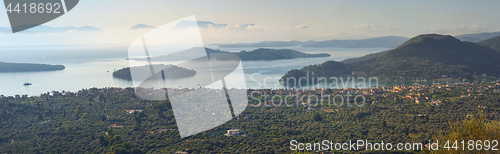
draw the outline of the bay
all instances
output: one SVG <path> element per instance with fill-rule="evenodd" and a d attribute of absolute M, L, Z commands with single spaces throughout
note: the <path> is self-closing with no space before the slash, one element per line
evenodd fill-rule
<path fill-rule="evenodd" d="M 128 67 L 127 54 L 127 48 L 89 47 L 79 47 L 66 46 L 62 47 L 49 47 L 9 48 L 0 50 L 1 54 L 0 61 L 7 62 L 34 63 L 59 64 L 65 65 L 66 69 L 59 71 L 37 72 L 7 73 L 0 73 L 0 94 L 5 96 L 24 95 L 34 96 L 53 91 L 76 91 L 87 88 L 122 87 L 120 88 L 132 87 L 132 82 L 112 77 L 113 71 L 121 68 Z M 387 48 L 317 48 L 287 47 L 287 48 L 308 53 L 329 53 L 332 57 L 287 59 L 283 60 L 251 61 L 243 61 L 242 64 L 244 71 L 246 82 L 233 85 L 236 89 L 244 87 L 251 89 L 274 89 L 285 88 L 279 83 L 279 79 L 288 71 L 292 69 L 299 69 L 305 66 L 319 64 L 331 60 L 339 61 L 344 59 L 356 57 L 387 50 Z M 216 46 L 207 46 L 210 48 L 238 52 L 243 50 L 250 51 L 258 48 L 220 48 Z M 189 78 L 179 79 L 172 82 L 189 82 Z M 24 82 L 31 82 L 32 86 L 23 86 Z"/>

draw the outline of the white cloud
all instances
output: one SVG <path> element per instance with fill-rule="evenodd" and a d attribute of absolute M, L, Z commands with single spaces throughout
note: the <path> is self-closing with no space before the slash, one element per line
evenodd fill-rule
<path fill-rule="evenodd" d="M 488 26 L 480 25 L 462 25 L 452 28 L 440 28 L 432 27 L 425 29 L 421 30 L 421 33 L 438 33 L 450 35 L 456 35 L 472 33 L 476 33 L 489 31 L 490 28 Z"/>
<path fill-rule="evenodd" d="M 299 25 L 294 28 L 298 29 L 306 29 L 310 28 L 306 25 L 302 25 L 304 24 L 300 25 Z"/>
<path fill-rule="evenodd" d="M 382 28 L 380 26 L 371 24 L 356 24 L 358 25 L 354 25 L 353 29 L 362 30 L 363 30 L 371 32 L 379 32 L 383 31 L 381 30 Z"/>

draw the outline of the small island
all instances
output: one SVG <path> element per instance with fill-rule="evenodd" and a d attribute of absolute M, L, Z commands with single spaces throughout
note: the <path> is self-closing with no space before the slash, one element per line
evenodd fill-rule
<path fill-rule="evenodd" d="M 42 64 L 22 63 L 12 63 L 0 62 L 0 72 L 29 72 L 48 71 L 54 71 L 61 70 L 65 69 L 65 66 L 61 65 L 56 65 Z"/>
<path fill-rule="evenodd" d="M 238 56 L 242 61 L 247 61 L 268 60 L 292 59 L 299 58 L 311 58 L 326 57 L 330 57 L 331 55 L 324 53 L 315 54 L 311 54 L 289 49 L 277 49 L 261 48 L 250 51 L 230 52 L 226 51 L 216 50 L 208 48 L 195 47 L 190 49 L 162 56 L 151 57 L 151 61 L 167 61 L 188 60 L 198 58 L 200 58 L 194 55 L 197 55 L 204 49 L 207 54 L 216 53 L 223 53 L 234 54 Z M 145 58 L 129 58 L 128 60 L 144 61 L 148 60 Z M 216 60 L 231 60 L 231 58 L 227 59 L 220 57 Z"/>
<path fill-rule="evenodd" d="M 196 72 L 195 70 L 185 68 L 173 65 L 169 65 L 160 64 L 156 65 L 152 65 L 155 70 L 164 70 L 165 79 L 166 78 L 171 79 L 189 77 L 193 76 L 197 73 Z M 132 80 L 131 71 L 131 69 L 133 69 L 135 74 L 136 73 L 141 75 L 150 74 L 151 74 L 150 67 L 151 66 L 137 66 L 133 67 L 127 67 L 113 72 L 113 77 L 116 78 L 127 80 Z"/>

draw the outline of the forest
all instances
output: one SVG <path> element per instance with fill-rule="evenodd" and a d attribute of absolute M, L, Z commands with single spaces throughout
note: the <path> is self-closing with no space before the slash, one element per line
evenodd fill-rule
<path fill-rule="evenodd" d="M 329 106 L 309 108 L 302 105 L 289 107 L 285 106 L 267 105 L 255 107 L 248 106 L 244 112 L 225 124 L 204 132 L 184 138 L 180 138 L 170 103 L 166 101 L 156 101 L 142 100 L 136 97 L 133 88 L 125 88 L 83 89 L 77 92 L 57 91 L 48 92 L 39 96 L 0 96 L 0 151 L 7 153 L 171 153 L 182 151 L 193 153 L 279 153 L 290 152 L 290 140 L 301 142 L 320 142 L 324 140 L 339 142 L 359 139 L 377 142 L 417 142 L 426 144 L 448 132 L 451 124 L 463 120 L 472 115 L 485 114 L 483 120 L 489 123 L 496 123 L 500 120 L 499 87 L 497 83 L 477 83 L 477 85 L 464 86 L 448 90 L 444 88 L 420 91 L 431 98 L 441 100 L 439 105 L 422 102 L 418 103 L 405 97 L 410 91 L 391 92 L 386 90 L 382 94 L 366 96 L 366 106 Z M 229 129 L 240 129 L 246 136 L 224 136 Z M 406 153 L 417 153 L 426 151 L 399 151 Z M 346 153 L 371 151 L 339 151 Z M 338 90 L 327 89 L 326 92 L 333 93 Z M 253 99 L 249 99 L 250 104 L 258 104 Z M 493 87 L 486 90 L 478 90 L 482 87 Z M 310 90 L 303 93 L 316 93 L 317 91 Z M 262 96 L 267 102 L 271 102 L 268 97 Z M 267 90 L 274 93 L 280 93 L 275 90 Z"/>

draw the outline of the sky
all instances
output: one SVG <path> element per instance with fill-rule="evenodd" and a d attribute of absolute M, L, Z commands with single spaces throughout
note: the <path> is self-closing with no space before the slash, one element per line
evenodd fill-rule
<path fill-rule="evenodd" d="M 0 39 L 10 38 L 15 41 L 24 40 L 36 44 L 38 40 L 47 40 L 43 43 L 70 41 L 92 43 L 100 42 L 123 43 L 128 43 L 144 32 L 130 32 L 129 28 L 140 23 L 157 27 L 175 20 L 193 15 L 200 21 L 208 21 L 217 24 L 228 24 L 224 27 L 209 27 L 200 29 L 205 43 L 230 43 L 253 42 L 272 40 L 288 41 L 293 40 L 305 41 L 311 40 L 346 39 L 355 39 L 382 36 L 396 36 L 413 37 L 420 34 L 429 33 L 436 33 L 454 35 L 483 32 L 489 32 L 500 31 L 500 19 L 498 21 L 500 1 L 495 0 L 473 1 L 467 0 L 445 1 L 423 0 L 406 1 L 396 0 L 371 1 L 351 0 L 342 1 L 324 0 L 297 1 L 293 0 L 249 0 L 245 1 L 225 0 L 171 0 L 81 0 L 75 8 L 66 14 L 43 25 L 46 26 L 56 27 L 71 26 L 91 26 L 103 30 L 97 34 L 58 34 L 0 33 Z M 10 27 L 5 10 L 0 10 L 0 27 Z M 251 26 L 243 26 L 241 25 L 254 24 Z"/>

